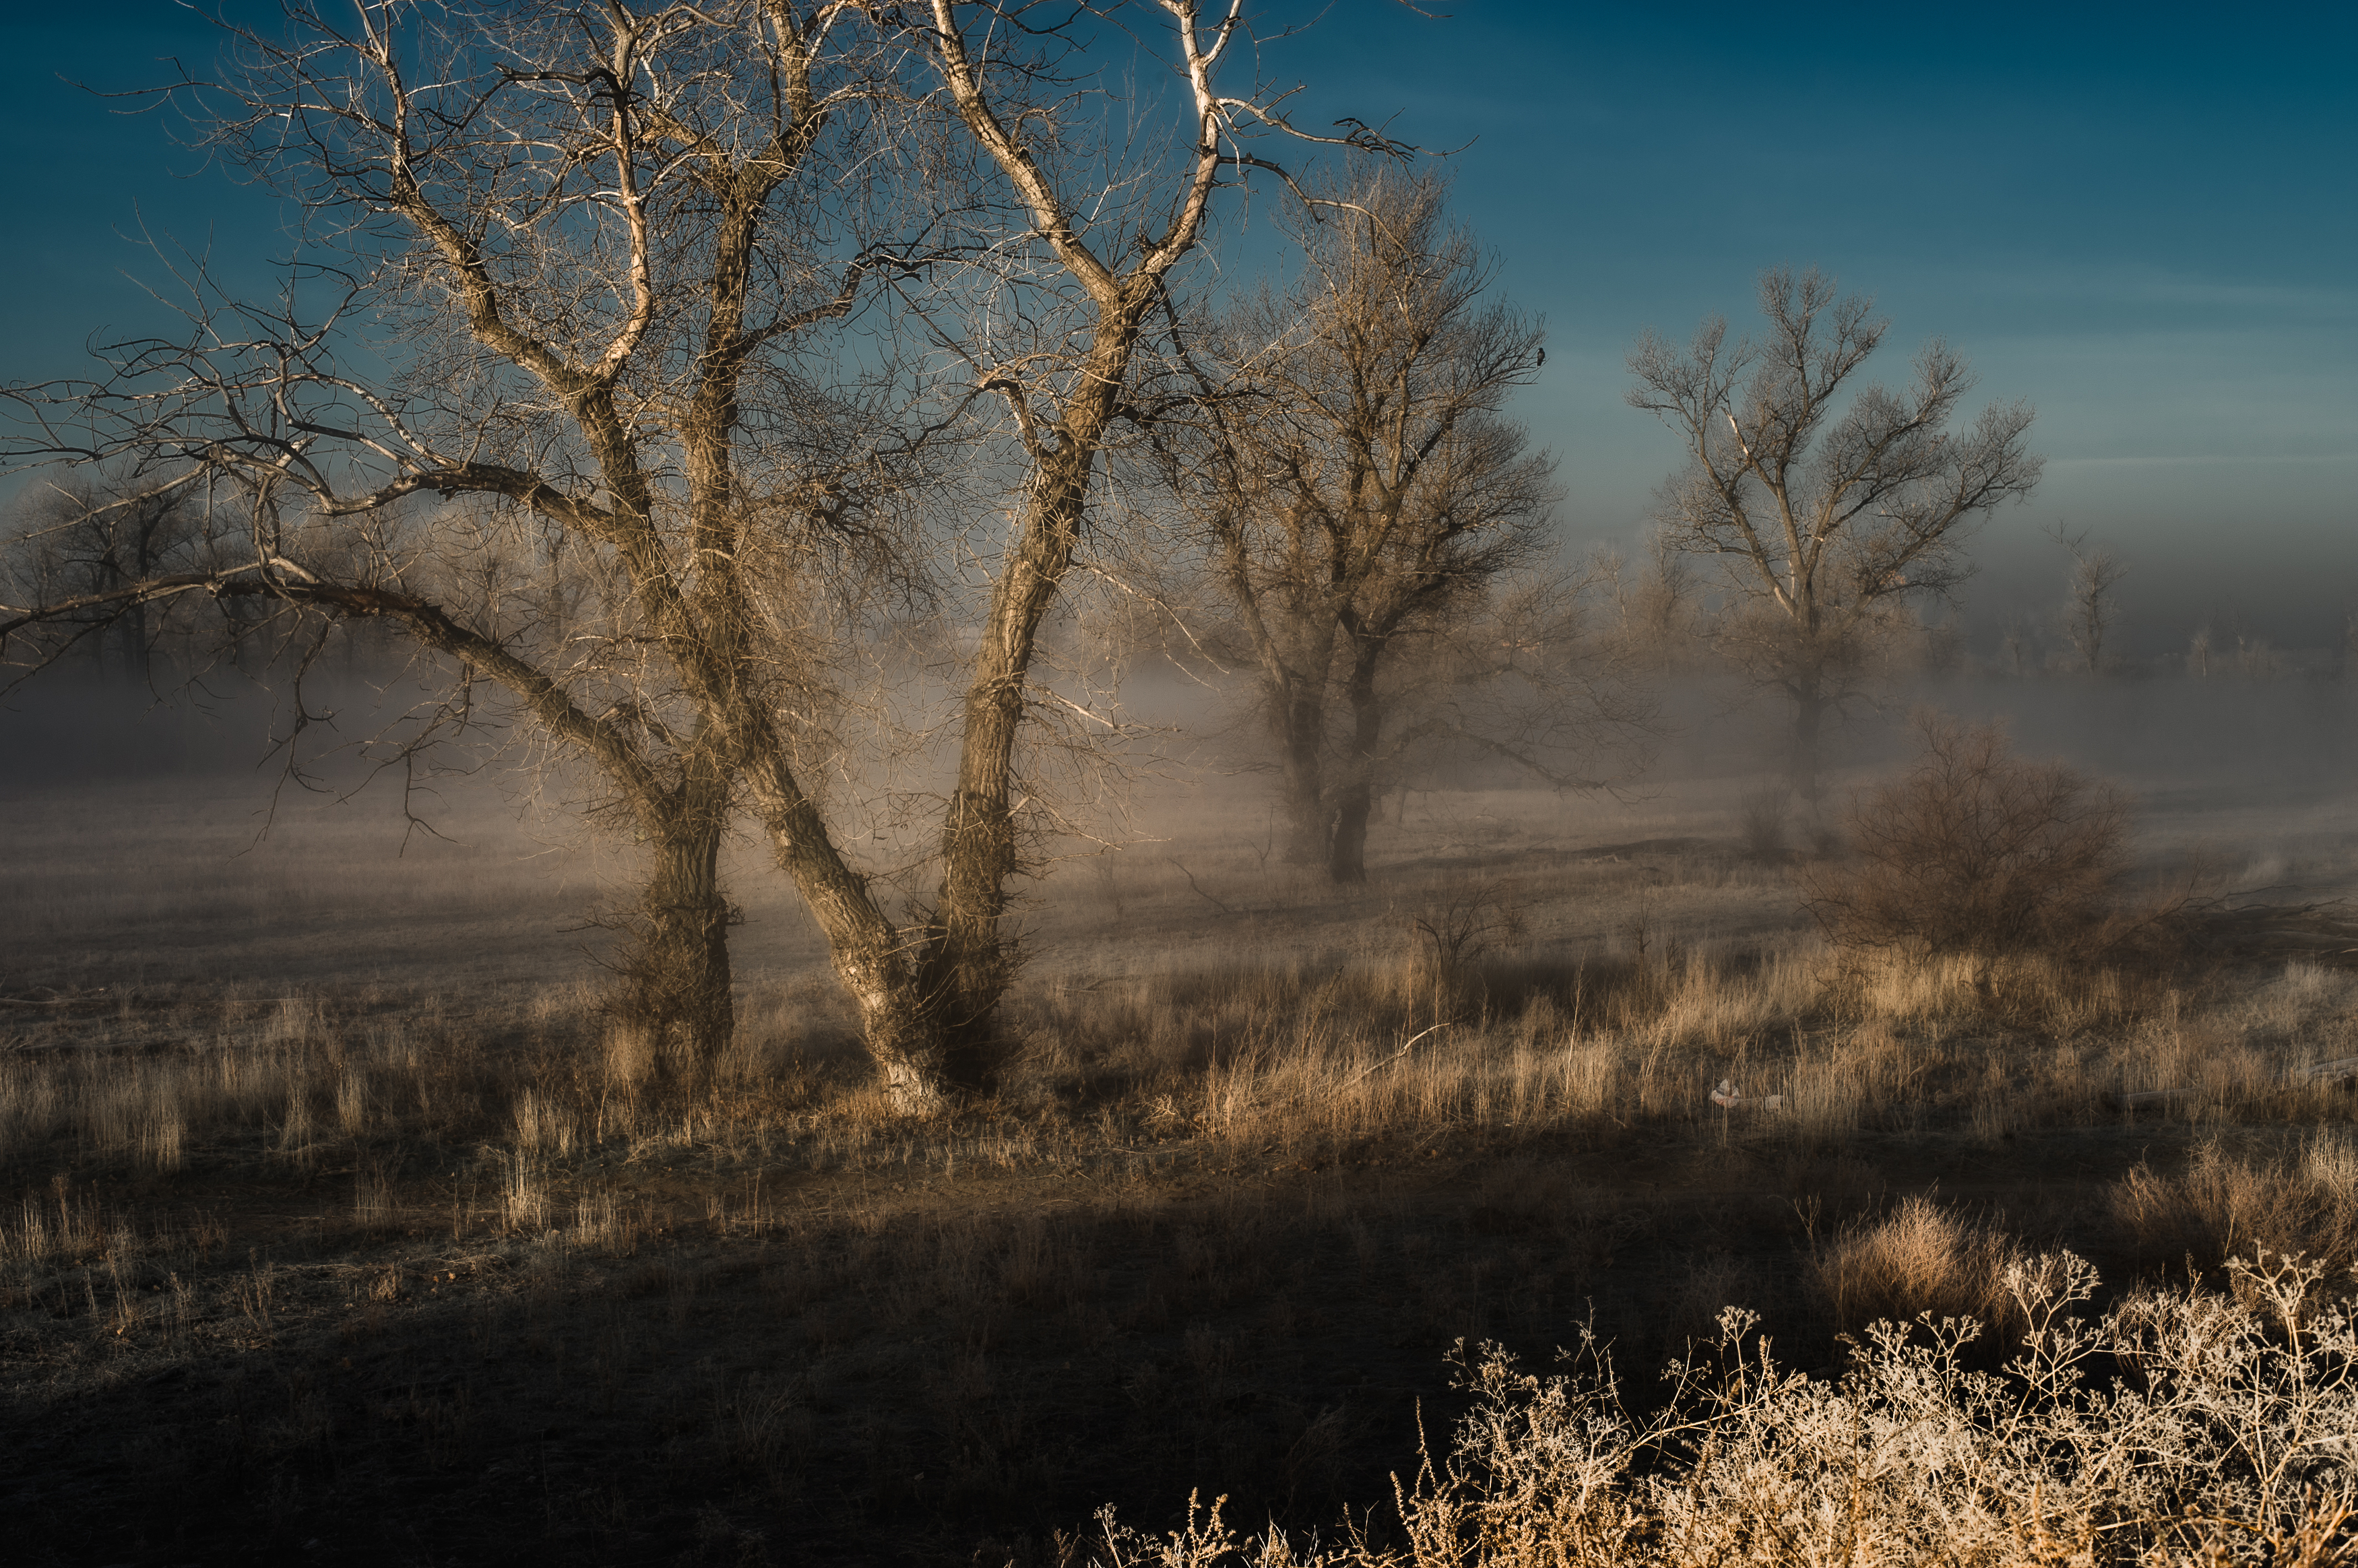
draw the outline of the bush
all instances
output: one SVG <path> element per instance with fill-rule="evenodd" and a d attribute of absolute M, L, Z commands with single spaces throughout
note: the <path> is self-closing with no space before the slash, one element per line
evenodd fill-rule
<path fill-rule="evenodd" d="M 1791 806 L 1790 787 L 1779 784 L 1747 792 L 1739 802 L 1737 815 L 1737 839 L 1744 858 L 1765 864 L 1783 864 L 1791 858 L 1788 834 Z"/>
<path fill-rule="evenodd" d="M 1533 1376 L 1493 1346 L 1463 1355 L 1461 1385 L 1473 1400 L 1447 1447 L 1397 1487 L 1387 1541 L 1372 1539 L 1377 1519 L 1361 1515 L 1336 1542 L 1241 1537 L 1212 1510 L 1193 1509 L 1185 1530 L 1156 1539 L 1122 1527 L 1108 1511 L 1089 1561 L 1102 1568 L 1699 1568 L 1808 1563 L 2136 1565 L 2147 1568 L 2347 1568 L 2358 1552 L 2358 1323 L 2345 1304 L 2320 1297 L 2322 1266 L 2266 1255 L 2234 1264 L 2232 1293 L 2184 1290 L 2136 1296 L 2103 1314 L 2088 1310 L 2097 1280 L 2084 1260 L 2061 1253 L 2007 1270 L 2021 1350 L 1997 1373 L 1973 1370 L 1965 1353 L 1980 1328 L 1966 1318 L 1877 1324 L 1839 1381 L 1808 1378 L 1778 1362 L 1744 1310 L 1724 1312 L 1717 1344 L 1670 1367 L 1670 1402 L 1651 1414 L 1632 1409 L 1602 1347 L 1587 1338 L 1556 1375 Z"/>
<path fill-rule="evenodd" d="M 1855 949 L 1898 949 L 1914 956 L 1956 953 L 1990 957 L 2033 951 L 2065 956 L 2085 951 L 2101 937 L 2112 912 L 2114 891 L 2125 868 L 2128 802 L 2120 789 L 2061 765 L 2027 762 L 2014 756 L 2001 730 L 1927 714 L 1918 719 L 1926 750 L 1908 775 L 1854 802 L 1846 821 L 1853 858 L 1845 863 L 1814 866 L 1804 877 L 1805 905 L 1836 945 Z"/>

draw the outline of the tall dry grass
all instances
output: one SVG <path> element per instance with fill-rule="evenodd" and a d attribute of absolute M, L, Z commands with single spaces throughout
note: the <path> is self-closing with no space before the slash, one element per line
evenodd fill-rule
<path fill-rule="evenodd" d="M 2169 1265 L 2186 1263 L 2205 1273 L 2256 1249 L 2309 1255 L 2342 1268 L 2358 1264 L 2358 1139 L 2345 1129 L 2317 1129 L 2288 1152 L 2234 1154 L 2214 1137 L 2201 1142 L 2180 1172 L 2165 1173 L 2144 1162 L 2112 1186 L 2111 1213 L 2141 1256 Z"/>
<path fill-rule="evenodd" d="M 1909 1321 L 1927 1313 L 1937 1318 L 1974 1319 L 2008 1333 L 2016 1327 L 2016 1283 L 2032 1262 L 2018 1242 L 1996 1227 L 1920 1195 L 1906 1198 L 1885 1217 L 1855 1218 L 1812 1247 L 1809 1262 L 1814 1282 L 1840 1329 L 1855 1333 L 1879 1320 Z"/>
<path fill-rule="evenodd" d="M 1756 953 L 1658 947 L 1645 957 L 1565 964 L 1509 953 L 1473 964 L 1379 955 L 1319 968 L 1295 962 L 1043 985 L 1018 995 L 1008 1014 L 1025 1048 L 997 1098 L 935 1125 L 900 1121 L 874 1093 L 854 1035 L 817 986 L 750 999 L 735 1049 L 698 1082 L 654 1074 L 643 1036 L 599 1016 L 587 991 L 557 992 L 512 1013 L 358 1010 L 328 995 L 231 1009 L 176 1045 L 0 1054 L 0 1167 L 46 1171 L 57 1161 L 170 1172 L 194 1162 L 261 1162 L 305 1169 L 408 1146 L 510 1152 L 550 1171 L 670 1154 L 811 1166 L 1027 1164 L 1206 1144 L 1306 1152 L 1385 1141 L 1649 1128 L 1673 1137 L 1833 1147 L 1863 1136 L 1952 1129 L 1995 1141 L 2029 1129 L 2142 1120 L 2201 1127 L 2345 1121 L 2350 1111 L 2337 1085 L 2300 1081 L 2302 1063 L 2355 1049 L 2350 979 L 2295 965 L 2281 978 L 2203 999 L 2131 975 L 2015 956 L 1992 965 L 1791 946 Z M 1723 1081 L 1743 1096 L 1732 1108 L 1709 1098 Z"/>

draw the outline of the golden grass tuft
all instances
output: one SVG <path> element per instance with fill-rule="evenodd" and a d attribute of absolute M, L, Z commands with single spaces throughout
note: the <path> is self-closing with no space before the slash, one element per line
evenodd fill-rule
<path fill-rule="evenodd" d="M 1884 1217 L 1853 1220 L 1812 1249 L 1810 1263 L 1814 1283 L 1842 1330 L 1853 1333 L 1879 1319 L 1909 1320 L 1929 1313 L 1936 1319 L 1952 1317 L 2003 1325 L 2013 1316 L 2013 1293 L 2007 1276 L 2028 1263 L 2024 1249 L 1994 1227 L 1921 1195 L 1907 1197 Z"/>

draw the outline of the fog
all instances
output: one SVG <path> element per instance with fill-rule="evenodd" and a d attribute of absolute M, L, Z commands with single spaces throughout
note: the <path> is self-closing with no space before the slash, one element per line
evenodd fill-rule
<path fill-rule="evenodd" d="M 36 834 L 80 814 L 94 834 L 130 801 L 168 802 L 208 821 L 207 851 L 222 859 L 260 852 L 275 864 L 330 823 L 342 858 L 381 860 L 392 876 L 451 860 L 535 866 L 580 891 L 628 879 L 628 849 L 579 817 L 590 782 L 550 762 L 527 733 L 493 726 L 434 749 L 407 771 L 365 743 L 400 733 L 415 688 L 399 682 L 314 683 L 306 697 L 313 721 L 295 734 L 291 700 L 233 674 L 161 696 L 68 670 L 22 685 L 0 710 L 0 867 L 19 867 Z M 2152 831 L 2200 838 L 2206 821 L 2236 841 L 2314 838 L 2313 814 L 2349 808 L 2358 771 L 2358 687 L 2319 656 L 2286 662 L 2272 677 L 2173 673 L 2008 677 L 1983 671 L 1875 682 L 1828 736 L 1826 797 L 1833 804 L 1904 765 L 1915 745 L 1910 718 L 1920 708 L 2006 727 L 2020 754 L 2066 762 L 2128 787 Z M 1054 860 L 1129 850 L 1151 859 L 1189 835 L 1266 836 L 1277 809 L 1273 764 L 1239 682 L 1145 659 L 1133 665 L 1109 710 L 1126 722 L 1120 739 L 1081 756 L 1047 753 L 1053 804 L 1084 837 L 1049 840 Z M 1631 822 L 1682 813 L 1687 832 L 1724 835 L 1738 795 L 1777 777 L 1790 714 L 1781 700 L 1731 676 L 1685 675 L 1639 683 L 1653 717 L 1620 756 L 1591 759 L 1614 783 L 1609 790 L 1556 792 L 1495 759 L 1419 755 L 1391 784 L 1412 792 L 1424 816 L 1448 816 L 1453 796 L 1521 791 L 1546 797 L 1569 840 L 1606 843 L 1628 837 Z M 892 807 L 862 801 L 861 779 L 880 793 L 889 770 L 876 758 L 849 766 L 837 782 L 845 838 L 865 845 L 871 870 L 922 860 L 933 818 L 906 806 L 945 782 L 947 759 L 938 749 L 892 762 Z M 735 849 L 737 895 L 792 906 L 750 838 Z M 909 691 L 899 699 L 913 713 L 944 694 Z M 1051 861 L 1045 896 L 1077 872 Z M 1385 871 L 1379 841 L 1370 873 Z"/>

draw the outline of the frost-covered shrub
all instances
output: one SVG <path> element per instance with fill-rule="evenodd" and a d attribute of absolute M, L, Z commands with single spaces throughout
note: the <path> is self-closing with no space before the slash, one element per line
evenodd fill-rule
<path fill-rule="evenodd" d="M 2024 1347 L 1999 1373 L 1973 1370 L 1963 1353 L 1981 1330 L 1976 1320 L 1924 1318 L 1872 1326 L 1849 1373 L 1833 1382 L 1780 1367 L 1746 1310 L 1723 1313 L 1716 1343 L 1669 1369 L 1673 1396 L 1657 1414 L 1632 1412 L 1603 1349 L 1587 1338 L 1551 1375 L 1531 1374 L 1494 1346 L 1462 1353 L 1462 1379 L 1475 1401 L 1441 1454 L 1396 1487 L 1396 1517 L 1382 1543 L 1362 1530 L 1332 1543 L 1238 1536 L 1212 1508 L 1174 1536 L 1147 1538 L 1105 1516 L 1098 1563 L 1169 1567 L 1395 1564 L 1404 1568 L 1690 1568 L 1830 1563 L 2328 1568 L 2358 1561 L 2358 1332 L 2344 1303 L 2320 1299 L 2321 1266 L 2264 1254 L 2234 1265 L 2234 1292 L 2146 1293 L 2100 1315 L 2088 1310 L 2096 1278 L 2086 1261 L 2065 1253 L 2018 1262 L 2007 1271 Z"/>

